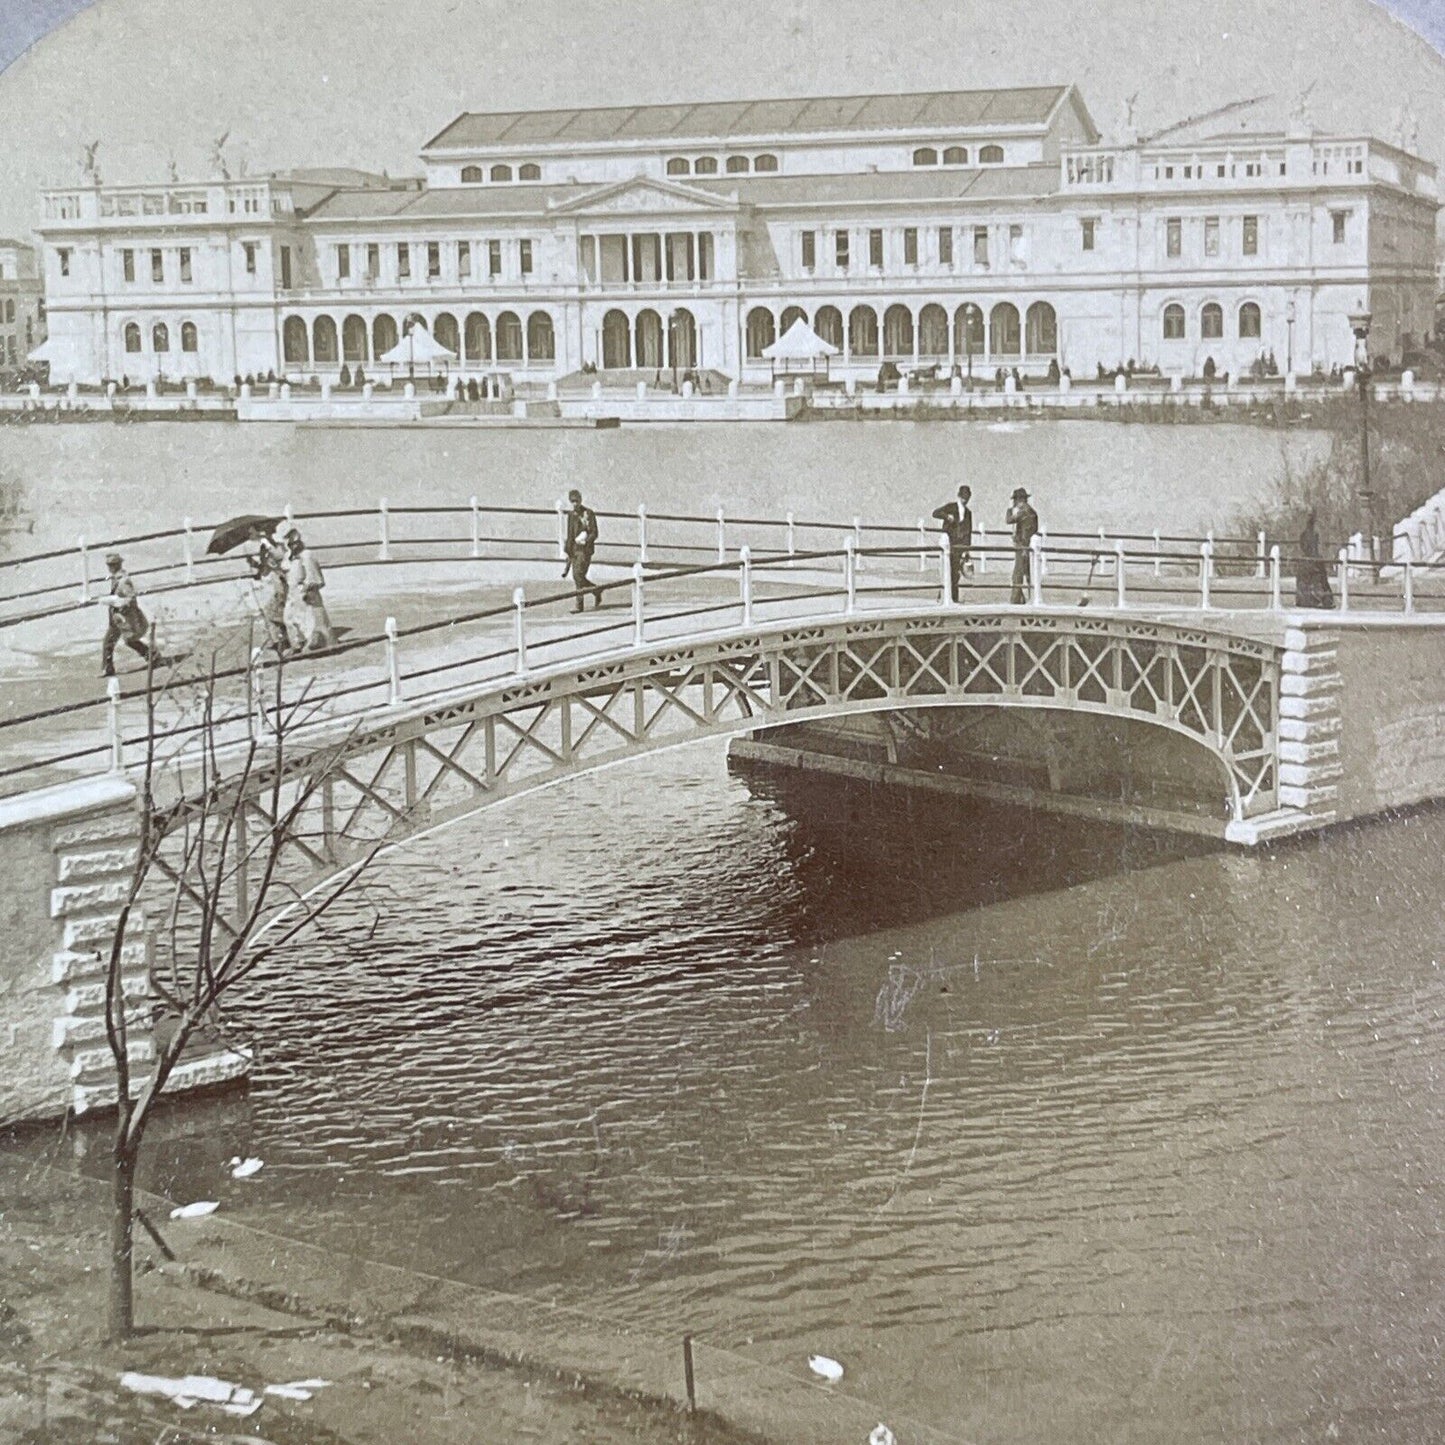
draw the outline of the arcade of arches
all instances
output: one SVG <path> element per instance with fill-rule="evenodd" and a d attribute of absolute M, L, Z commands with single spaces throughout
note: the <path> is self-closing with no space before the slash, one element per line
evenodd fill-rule
<path fill-rule="evenodd" d="M 984 362 L 1057 357 L 1059 346 L 1058 316 L 1050 302 L 1035 301 L 1022 311 L 1012 302 L 999 302 L 986 312 L 979 304 L 964 302 L 950 310 L 936 301 L 912 306 L 897 302 L 882 308 L 866 302 L 852 306 L 846 314 L 835 304 L 822 305 L 810 316 L 805 308 L 794 303 L 777 312 L 761 304 L 750 307 L 744 323 L 747 360 L 761 361 L 764 349 L 799 319 L 807 320 L 820 338 L 839 349 L 845 362 L 860 359 L 885 359 L 897 361 L 961 362 L 972 357 Z"/>
<path fill-rule="evenodd" d="M 281 331 L 285 364 L 323 368 L 376 364 L 377 358 L 394 348 L 410 326 L 418 322 L 429 327 L 434 340 L 457 357 L 457 365 L 504 364 L 519 366 L 552 363 L 556 357 L 555 323 L 550 312 L 536 309 L 523 315 L 509 309 L 493 314 L 477 310 L 460 313 L 442 311 L 430 318 L 415 312 L 401 318 L 383 312 L 370 320 L 353 312 L 340 320 L 323 313 L 309 322 L 298 314 L 286 317 Z"/>

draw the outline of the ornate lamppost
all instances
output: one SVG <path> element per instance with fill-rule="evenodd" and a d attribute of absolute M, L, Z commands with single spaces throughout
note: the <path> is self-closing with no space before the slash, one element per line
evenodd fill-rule
<path fill-rule="evenodd" d="M 1371 483 L 1369 440 L 1369 401 L 1371 374 L 1368 343 L 1373 314 L 1361 304 L 1360 308 L 1350 314 L 1348 319 L 1355 339 L 1354 362 L 1360 406 L 1361 481 L 1359 495 L 1365 514 L 1365 535 L 1375 579 L 1378 580 L 1379 561 L 1376 555 L 1375 496 Z"/>
<path fill-rule="evenodd" d="M 1293 376 L 1293 342 L 1294 332 L 1297 316 L 1297 309 L 1295 301 L 1292 297 L 1288 302 L 1286 307 L 1287 337 L 1287 355 L 1286 376 Z"/>
<path fill-rule="evenodd" d="M 967 303 L 964 308 L 965 346 L 967 368 L 968 390 L 972 392 L 973 374 L 972 332 L 975 315 L 981 315 L 978 307 L 973 303 Z"/>

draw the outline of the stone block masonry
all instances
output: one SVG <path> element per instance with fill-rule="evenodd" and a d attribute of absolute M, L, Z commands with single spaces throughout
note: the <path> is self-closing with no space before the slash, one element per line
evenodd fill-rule
<path fill-rule="evenodd" d="M 107 775 L 0 801 L 0 868 L 8 883 L 0 910 L 0 1040 L 7 1066 L 0 1074 L 0 1123 L 42 1120 L 70 1112 L 80 1114 L 116 1103 L 116 1078 L 104 1024 L 105 984 L 109 955 L 138 854 L 139 822 L 135 788 L 121 776 Z M 129 1032 L 129 1052 L 138 1085 L 156 1056 L 146 1003 L 151 991 L 149 935 L 143 913 L 135 917 L 122 951 L 122 985 L 127 1001 L 143 1011 Z M 168 1093 L 212 1085 L 245 1076 L 251 1062 L 248 1050 L 218 1049 L 203 1057 L 185 1060 L 168 1081 Z"/>

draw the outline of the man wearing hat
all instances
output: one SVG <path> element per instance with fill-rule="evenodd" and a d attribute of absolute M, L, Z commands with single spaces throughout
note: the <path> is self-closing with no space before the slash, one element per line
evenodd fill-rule
<path fill-rule="evenodd" d="M 1032 540 L 1039 531 L 1039 519 L 1036 511 L 1029 502 L 1029 495 L 1023 487 L 1017 487 L 1012 494 L 1012 503 L 1006 515 L 1006 522 L 1012 526 L 1015 557 L 1010 598 L 1011 605 L 1023 605 L 1027 602 L 1030 576 L 1030 556 Z"/>
<path fill-rule="evenodd" d="M 590 590 L 594 597 L 594 609 L 601 606 L 602 590 L 589 582 L 588 574 L 598 536 L 598 525 L 595 512 L 584 504 L 580 490 L 572 489 L 567 496 L 572 508 L 568 511 L 564 547 L 567 563 L 563 576 L 571 574 L 576 588 L 574 612 L 584 611 L 586 593 Z"/>
<path fill-rule="evenodd" d="M 950 552 L 950 580 L 952 601 L 959 602 L 963 577 L 968 569 L 973 531 L 973 520 L 970 506 L 971 490 L 967 485 L 959 485 L 957 492 L 957 501 L 947 503 L 933 511 L 932 516 L 941 523 L 941 529 L 948 539 Z"/>
<path fill-rule="evenodd" d="M 110 577 L 110 592 L 104 599 L 109 608 L 109 619 L 103 643 L 102 676 L 115 676 L 114 653 L 117 642 L 124 640 L 127 646 L 141 657 L 151 661 L 154 656 L 144 639 L 150 625 L 138 603 L 136 586 L 124 570 L 121 554 L 111 553 L 105 558 Z"/>

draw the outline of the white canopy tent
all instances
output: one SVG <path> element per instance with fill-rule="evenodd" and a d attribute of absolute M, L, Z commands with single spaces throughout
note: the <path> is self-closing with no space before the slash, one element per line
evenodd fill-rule
<path fill-rule="evenodd" d="M 378 357 L 378 362 L 394 367 L 403 366 L 413 369 L 420 364 L 429 369 L 436 361 L 448 365 L 457 360 L 457 355 L 435 340 L 424 323 L 418 320 L 409 325 L 406 333 L 395 346 Z"/>
<path fill-rule="evenodd" d="M 803 317 L 798 317 L 784 334 L 762 351 L 762 356 L 772 362 L 773 375 L 795 373 L 817 374 L 819 370 L 827 377 L 829 359 L 839 354 L 839 349 L 827 342 L 817 334 Z"/>

